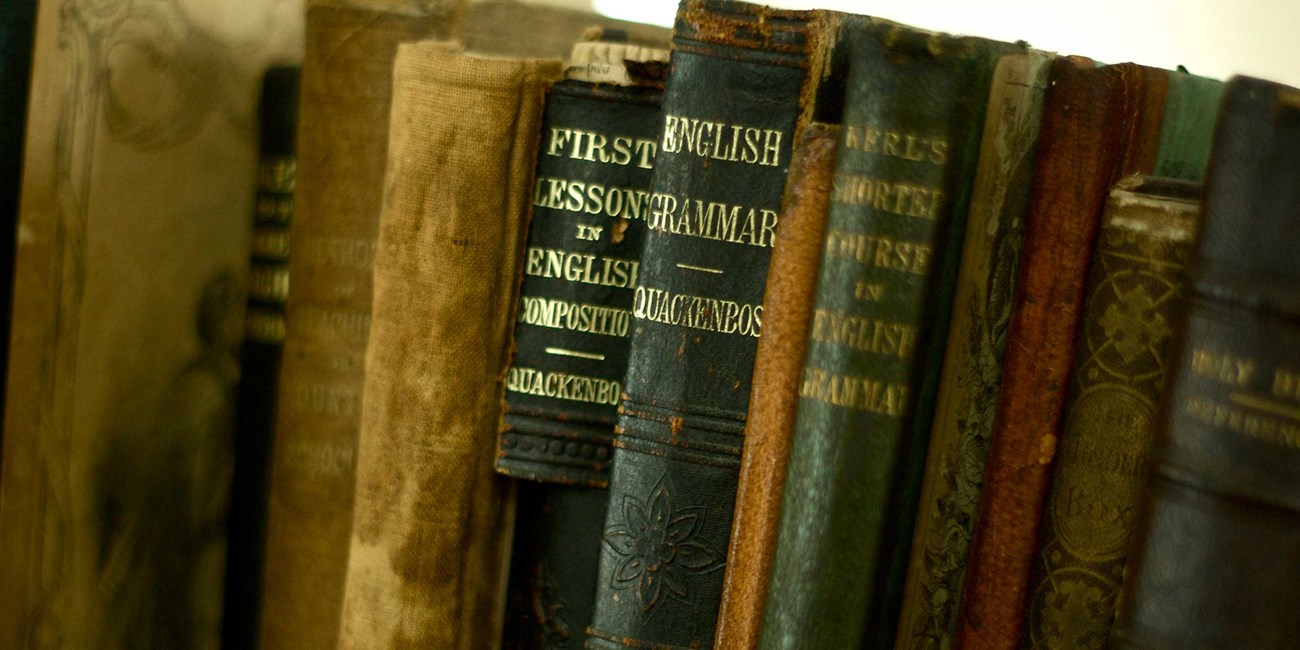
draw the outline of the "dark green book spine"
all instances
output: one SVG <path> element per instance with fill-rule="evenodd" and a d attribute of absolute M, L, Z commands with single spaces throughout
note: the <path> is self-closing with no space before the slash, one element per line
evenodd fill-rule
<path fill-rule="evenodd" d="M 222 631 L 223 648 L 257 648 L 261 599 L 270 463 L 285 325 L 285 302 L 289 283 L 289 229 L 296 176 L 296 141 L 299 77 L 298 67 L 272 67 L 264 77 L 261 104 L 261 131 L 244 341 L 241 351 L 236 410 L 235 454 L 228 519 L 228 548 Z"/>
<path fill-rule="evenodd" d="M 497 449 L 496 470 L 520 480 L 502 647 L 516 650 L 581 648 L 593 611 L 600 540 L 605 517 L 611 444 L 630 344 L 633 294 L 644 240 L 667 51 L 636 48 L 610 41 L 576 45 L 568 77 L 549 90 L 540 136 L 528 239 L 514 333 L 514 354 L 506 382 L 505 411 Z"/>
<path fill-rule="evenodd" d="M 762 299 L 795 130 L 810 96 L 809 54 L 816 40 L 815 13 L 778 11 L 744 3 L 716 0 L 687 0 L 679 7 L 647 222 L 647 234 L 633 306 L 631 353 L 615 438 L 594 616 L 586 642 L 588 648 L 700 648 L 712 644 L 720 602 L 754 361 L 763 315 Z"/>
<path fill-rule="evenodd" d="M 1024 49 L 985 40 L 923 33 L 897 26 L 881 26 L 856 41 L 846 94 L 844 127 L 789 466 L 771 591 L 765 616 L 763 648 L 834 648 L 892 646 L 949 317 L 949 309 L 993 69 L 999 55 Z"/>

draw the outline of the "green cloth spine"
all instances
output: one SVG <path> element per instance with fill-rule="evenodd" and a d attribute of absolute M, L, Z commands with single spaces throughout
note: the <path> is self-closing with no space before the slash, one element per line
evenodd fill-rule
<path fill-rule="evenodd" d="M 966 216 L 994 65 L 1001 54 L 1026 51 L 1021 47 L 986 40 L 925 33 L 884 24 L 856 41 L 846 94 L 844 127 L 792 447 L 773 576 L 762 637 L 762 648 L 822 648 L 889 647 L 893 643 L 919 485 L 925 457 Z"/>

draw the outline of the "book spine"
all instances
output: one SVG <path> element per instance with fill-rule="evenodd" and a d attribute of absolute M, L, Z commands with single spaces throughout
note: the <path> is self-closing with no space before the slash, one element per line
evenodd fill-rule
<path fill-rule="evenodd" d="M 399 43 L 433 35 L 439 22 L 435 16 L 399 14 L 319 5 L 308 10 L 305 57 L 302 74 L 295 217 L 290 229 L 292 287 L 286 302 L 286 328 L 276 420 L 267 529 L 265 586 L 262 595 L 261 639 L 268 648 L 318 648 L 335 646 L 347 564 L 364 360 L 370 321 L 373 262 L 383 188 L 393 56 Z"/>
<path fill-rule="evenodd" d="M 591 621 L 596 588 L 596 571 L 608 494 L 607 490 L 553 483 L 521 482 L 517 485 L 517 511 L 506 603 L 502 647 L 514 650 L 536 649 L 561 650 L 582 648 L 586 625 Z"/>
<path fill-rule="evenodd" d="M 882 647 L 891 644 L 898 613 L 888 585 L 897 571 L 895 547 L 908 545 L 915 495 L 906 484 L 921 467 L 935 385 L 924 377 L 940 363 L 948 311 L 994 63 L 1003 46 L 987 40 L 955 38 L 884 24 L 856 41 L 846 92 L 842 141 L 831 193 L 827 231 L 803 371 L 762 641 L 763 648 L 828 647 Z"/>
<path fill-rule="evenodd" d="M 1199 182 L 1203 179 L 1208 161 L 1214 129 L 1214 122 L 1224 87 L 1223 81 L 1196 76 L 1182 72 L 1168 72 L 1169 83 L 1161 129 L 1159 149 L 1153 172 L 1158 176 Z"/>
<path fill-rule="evenodd" d="M 1034 52 L 1003 57 L 997 65 L 989 101 L 957 281 L 943 367 L 914 532 L 895 649 L 942 647 L 950 644 L 956 628 L 956 616 L 1001 380 L 1002 359 L 1006 344 L 1034 158 L 1051 59 L 1049 55 Z"/>
<path fill-rule="evenodd" d="M 961 609 L 958 643 L 969 648 L 1011 648 L 1017 646 L 1042 507 L 1073 360 L 1075 334 L 1082 309 L 1084 283 L 1107 191 L 1123 175 L 1151 171 L 1156 155 L 1167 78 L 1164 72 L 1127 64 L 1096 68 L 1091 60 L 1065 56 L 1052 62 L 1026 222 L 1015 303 L 1007 336 L 1010 341 L 1004 359 L 1002 384 L 968 564 Z"/>
<path fill-rule="evenodd" d="M 531 201 L 533 209 L 514 333 L 514 355 L 506 382 L 506 407 L 495 466 L 499 473 L 530 480 L 518 484 L 518 511 L 503 636 L 506 648 L 579 648 L 592 617 L 600 538 L 605 516 L 611 442 L 627 363 L 633 294 L 644 237 L 662 96 L 662 74 L 643 77 L 636 72 L 666 69 L 667 51 L 594 40 L 576 45 L 567 78 L 548 92 Z"/>
<path fill-rule="evenodd" d="M 7 379 L 15 261 L 15 242 L 17 231 L 20 190 L 33 52 L 36 9 L 36 0 L 9 0 L 0 10 L 0 242 L 5 242 L 0 248 L 0 413 L 4 413 L 5 383 Z M 4 427 L 0 427 L 0 443 L 3 442 Z"/>
<path fill-rule="evenodd" d="M 513 509 L 512 483 L 494 472 L 497 436 L 504 407 L 510 336 L 514 323 L 546 87 L 562 77 L 560 60 L 473 57 L 450 52 L 445 42 L 425 42 L 400 46 L 394 64 L 390 140 L 374 278 L 374 315 L 367 355 L 356 475 L 355 510 L 339 636 L 339 648 L 412 647 L 471 649 L 494 647 L 500 643 Z"/>
<path fill-rule="evenodd" d="M 1117 648 L 1186 647 L 1289 648 L 1300 635 L 1300 620 L 1294 608 L 1300 594 L 1300 504 L 1300 338 L 1295 251 L 1300 199 L 1295 179 L 1300 166 L 1300 89 L 1238 76 L 1224 89 L 1204 191 L 1202 222 L 1190 277 L 1187 314 L 1172 345 L 1169 387 L 1162 403 L 1160 434 L 1110 643 Z"/>
<path fill-rule="evenodd" d="M 1142 481 L 1154 440 L 1156 407 L 1165 378 L 1168 344 L 1183 306 L 1184 276 L 1199 209 L 1199 184 L 1136 175 L 1122 180 L 1111 192 L 1090 271 L 1082 323 L 1077 338 L 1078 351 L 1041 526 L 1039 544 L 1029 586 L 1029 602 L 1023 635 L 1028 648 L 1102 648 L 1108 635 L 1122 578 Z"/>
<path fill-rule="evenodd" d="M 534 213 L 525 256 L 517 322 L 514 329 L 515 350 L 506 385 L 506 410 L 495 463 L 499 472 L 517 478 L 599 487 L 607 485 L 612 436 L 627 362 L 631 334 L 633 291 L 639 278 L 640 257 L 650 205 L 650 178 L 655 156 L 662 90 L 568 81 L 556 85 L 548 95 L 535 180 L 530 197 Z"/>
<path fill-rule="evenodd" d="M 230 508 L 227 520 L 229 545 L 227 555 L 222 641 L 225 648 L 256 648 L 263 571 L 269 472 L 285 325 L 284 303 L 288 291 L 290 227 L 296 178 L 296 137 L 300 69 L 296 67 L 275 67 L 267 71 L 262 86 L 259 156 L 244 337 L 240 355 L 240 378 L 236 398 L 236 422 Z"/>
<path fill-rule="evenodd" d="M 710 646 L 715 633 L 754 358 L 763 318 L 762 298 L 796 126 L 805 107 L 801 102 L 808 76 L 811 13 L 776 11 L 744 3 L 689 0 L 679 7 L 647 222 L 648 231 L 633 302 L 632 346 L 615 440 L 608 511 L 602 541 L 595 613 L 586 643 L 589 648 L 653 647 L 672 648 Z"/>
<path fill-rule="evenodd" d="M 785 473 L 805 352 L 840 134 L 840 126 L 813 122 L 804 129 L 795 145 L 763 302 L 766 317 L 756 356 L 732 531 L 715 644 L 720 649 L 742 650 L 757 647 L 775 547 Z"/>

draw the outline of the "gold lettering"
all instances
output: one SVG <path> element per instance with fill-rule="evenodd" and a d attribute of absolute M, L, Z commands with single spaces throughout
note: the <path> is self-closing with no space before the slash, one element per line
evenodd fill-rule
<path fill-rule="evenodd" d="M 601 163 L 625 166 L 635 162 L 636 166 L 645 169 L 652 169 L 655 150 L 655 140 L 621 135 L 612 135 L 588 130 L 553 127 L 550 131 L 548 140 L 545 150 L 547 155 Z"/>
<path fill-rule="evenodd" d="M 779 166 L 783 135 L 782 131 L 692 118 L 669 114 L 665 116 L 665 125 L 660 144 L 663 151 L 674 154 L 683 152 L 711 159 L 767 166 Z"/>
<path fill-rule="evenodd" d="M 600 378 L 522 367 L 511 367 L 507 374 L 506 391 L 564 400 L 618 406 L 621 394 L 620 382 Z"/>
<path fill-rule="evenodd" d="M 913 325 L 851 315 L 820 309 L 815 309 L 811 334 L 812 340 L 848 348 L 907 360 L 912 358 L 918 337 L 918 329 Z"/>
<path fill-rule="evenodd" d="M 901 417 L 909 407 L 910 390 L 906 385 L 884 382 L 870 377 L 838 374 L 818 368 L 805 368 L 803 380 L 800 387 L 800 394 L 803 398 L 838 406 L 893 417 Z"/>
<path fill-rule="evenodd" d="M 606 186 L 598 183 L 550 177 L 537 177 L 532 201 L 535 207 L 596 216 L 602 215 L 614 219 L 644 219 L 649 210 L 650 194 L 644 189 Z"/>
<path fill-rule="evenodd" d="M 778 213 L 772 210 L 751 208 L 735 205 L 682 198 L 656 193 L 651 196 L 647 226 L 650 230 L 705 239 L 763 247 L 773 246 L 778 220 Z"/>
<path fill-rule="evenodd" d="M 947 162 L 948 145 L 945 139 L 924 136 L 917 134 L 866 126 L 845 125 L 844 129 L 843 144 L 848 149 L 936 165 L 941 165 Z"/>
<path fill-rule="evenodd" d="M 624 337 L 628 336 L 630 329 L 631 311 L 626 309 L 531 296 L 522 296 L 520 302 L 518 321 L 525 324 L 597 335 Z"/>
<path fill-rule="evenodd" d="M 1272 394 L 1276 397 L 1293 401 L 1300 401 L 1300 374 L 1290 370 L 1279 368 L 1274 371 L 1274 380 L 1272 386 Z"/>
<path fill-rule="evenodd" d="M 626 289 L 636 285 L 639 268 L 639 261 L 539 247 L 529 247 L 526 254 L 524 272 L 528 275 L 538 277 L 563 279 L 572 282 Z"/>
<path fill-rule="evenodd" d="M 888 181 L 852 175 L 844 175 L 835 177 L 832 198 L 835 202 L 847 205 L 869 206 L 874 210 L 896 215 L 933 220 L 937 219 L 946 195 L 939 189 L 905 183 Z"/>
<path fill-rule="evenodd" d="M 1300 425 L 1273 417 L 1269 415 L 1207 398 L 1190 397 L 1183 406 L 1183 412 L 1194 419 L 1210 426 L 1287 447 L 1294 450 L 1300 450 Z"/>
<path fill-rule="evenodd" d="M 582 224 L 577 224 L 577 232 L 576 239 L 587 241 L 599 241 L 604 227 L 590 226 Z"/>
<path fill-rule="evenodd" d="M 1226 353 L 1196 348 L 1192 352 L 1191 367 L 1193 374 L 1218 382 L 1234 386 L 1243 387 L 1247 386 L 1254 371 L 1255 365 L 1253 360 L 1234 356 Z"/>
<path fill-rule="evenodd" d="M 724 299 L 678 294 L 673 294 L 666 290 L 637 286 L 634 297 L 633 316 L 638 319 L 719 333 L 758 337 L 761 331 L 763 306 L 759 305 L 744 304 Z"/>
<path fill-rule="evenodd" d="M 931 251 L 929 246 L 923 243 L 892 239 L 886 236 L 843 231 L 836 229 L 829 232 L 826 237 L 827 247 L 826 254 L 833 258 L 851 259 L 868 266 L 920 275 L 927 274 Z"/>

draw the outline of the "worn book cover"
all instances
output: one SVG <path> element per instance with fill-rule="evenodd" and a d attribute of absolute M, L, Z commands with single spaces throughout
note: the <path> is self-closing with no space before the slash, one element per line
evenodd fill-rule
<path fill-rule="evenodd" d="M 290 225 L 290 257 L 283 352 L 272 455 L 260 626 L 261 642 L 270 648 L 331 648 L 336 642 L 351 528 L 357 429 L 359 422 L 364 356 L 370 322 L 373 258 L 385 171 L 392 61 L 398 44 L 449 31 L 457 2 L 435 2 L 420 11 L 405 10 L 401 2 L 381 10 L 322 3 L 312 5 L 306 15 L 306 49 L 302 71 L 293 220 Z"/>
<path fill-rule="evenodd" d="M 644 27 L 601 18 L 585 12 L 504 2 L 479 2 L 465 8 L 460 0 L 398 0 L 357 3 L 318 2 L 309 10 L 300 120 L 297 208 L 292 233 L 291 286 L 272 472 L 262 627 L 263 641 L 270 647 L 330 647 L 336 638 L 352 521 L 364 355 L 369 333 L 375 244 L 383 190 L 393 58 L 398 44 L 439 35 L 455 35 L 473 50 L 502 55 L 562 57 L 589 26 L 604 23 L 634 32 Z"/>
<path fill-rule="evenodd" d="M 509 580 L 503 646 L 520 650 L 580 648 L 592 616 L 601 533 L 606 511 L 608 471 L 618 401 L 627 364 L 633 292 L 644 235 L 668 50 L 628 43 L 624 36 L 594 31 L 590 39 L 575 45 L 563 80 L 548 90 L 531 196 L 532 213 L 514 330 L 514 352 L 506 383 L 505 412 L 497 449 L 496 471 L 518 478 L 518 509 Z"/>
<path fill-rule="evenodd" d="M 302 4 L 294 1 L 228 0 L 194 3 L 177 0 L 50 0 L 39 5 L 16 254 L 17 264 L 0 502 L 0 648 L 212 648 L 218 644 L 226 547 L 225 527 L 233 448 L 233 414 L 254 182 L 258 160 L 256 118 L 260 80 L 269 63 L 296 61 L 302 46 Z"/>
<path fill-rule="evenodd" d="M 361 410 L 354 515 L 339 636 L 339 648 L 414 647 L 477 649 L 498 644 L 513 507 L 512 483 L 492 470 L 509 366 L 510 335 L 516 310 L 545 88 L 560 79 L 564 67 L 559 59 L 488 58 L 453 53 L 445 42 L 428 41 L 400 46 L 394 66 L 392 115 L 375 262 L 373 313 Z"/>
<path fill-rule="evenodd" d="M 1202 222 L 1190 273 L 1186 315 L 1177 327 L 1151 474 L 1134 531 L 1135 540 L 1110 645 L 1117 648 L 1291 648 L 1300 634 L 1300 621 L 1294 606 L 1300 595 L 1300 471 L 1300 334 L 1297 330 L 1297 221 L 1300 205 L 1300 89 L 1238 76 L 1224 90 L 1204 189 Z"/>
<path fill-rule="evenodd" d="M 741 650 L 757 645 L 773 560 L 786 467 L 811 314 L 840 135 L 840 125 L 813 122 L 802 131 L 794 151 L 781 212 L 782 227 L 778 229 L 764 299 L 766 336 L 759 338 L 729 552 L 715 647 Z"/>
<path fill-rule="evenodd" d="M 1030 648 L 1104 648 L 1123 579 L 1134 517 L 1155 434 L 1154 419 L 1169 364 L 1167 351 L 1184 303 L 1185 273 L 1200 208 L 1198 183 L 1136 174 L 1120 181 L 1110 192 L 1089 273 L 1076 356 L 1029 586 L 1029 602 L 1022 635 Z"/>
<path fill-rule="evenodd" d="M 1002 57 L 995 70 L 974 183 L 943 366 L 920 497 L 895 647 L 899 650 L 950 646 L 955 632 L 958 606 L 1001 381 L 1002 362 L 1016 281 L 1028 196 L 1051 55 L 1033 51 Z"/>
<path fill-rule="evenodd" d="M 902 580 L 952 298 L 994 66 L 1001 55 L 1025 51 L 1023 47 L 995 41 L 930 33 L 895 25 L 880 25 L 856 38 L 847 83 L 842 141 L 831 192 L 825 245 L 802 374 L 778 538 L 762 638 L 763 648 L 836 647 L 887 647 L 893 644 Z"/>
<path fill-rule="evenodd" d="M 1007 347 L 1002 386 L 962 603 L 961 643 L 997 648 L 1018 644 L 1029 597 L 1028 586 L 1049 477 L 1057 449 L 1082 312 L 1088 269 L 1109 187 L 1126 175 L 1145 172 L 1197 181 L 1204 170 L 1208 140 L 1205 116 L 1217 95 L 1216 83 L 1182 73 L 1129 64 L 1098 67 L 1088 59 L 1065 57 L 1053 63 L 1034 173 L 1019 282 L 1009 336 L 1016 344 Z"/>
<path fill-rule="evenodd" d="M 1083 287 L 1106 194 L 1111 184 L 1129 173 L 1150 171 L 1155 160 L 1167 86 L 1165 73 L 1131 64 L 1098 67 L 1089 59 L 1062 56 L 1052 64 L 1026 221 L 1021 267 L 1009 331 L 1002 383 L 962 599 L 959 642 L 963 647 L 1014 648 L 1018 642 L 1043 498 L 1055 449 L 1065 393 L 1074 356 L 1074 339 L 1083 299 Z"/>
<path fill-rule="evenodd" d="M 689 0 L 679 5 L 646 225 L 648 230 L 633 301 L 631 352 L 616 432 L 593 621 L 586 642 L 589 648 L 708 646 L 715 635 L 754 357 L 762 326 L 764 289 L 796 127 L 809 115 L 820 75 L 809 74 L 822 34 L 816 13 L 780 11 L 739 2 Z"/>

